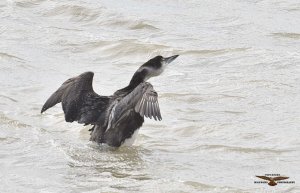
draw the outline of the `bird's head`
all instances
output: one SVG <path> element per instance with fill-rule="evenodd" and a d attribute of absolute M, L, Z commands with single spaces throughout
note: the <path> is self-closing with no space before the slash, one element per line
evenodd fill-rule
<path fill-rule="evenodd" d="M 136 71 L 131 80 L 129 85 L 134 87 L 141 83 L 141 82 L 146 81 L 150 78 L 156 76 L 160 75 L 164 70 L 167 66 L 167 65 L 177 58 L 180 55 L 173 55 L 175 56 L 167 57 L 157 56 L 151 59 L 145 63 Z"/>
<path fill-rule="evenodd" d="M 176 59 L 179 55 L 173 55 L 175 56 L 167 57 L 157 56 L 151 59 L 142 65 L 138 70 L 138 71 L 143 73 L 144 75 L 145 73 L 144 81 L 148 80 L 149 78 L 157 76 L 161 74 L 165 69 L 168 65 L 170 63 Z"/>

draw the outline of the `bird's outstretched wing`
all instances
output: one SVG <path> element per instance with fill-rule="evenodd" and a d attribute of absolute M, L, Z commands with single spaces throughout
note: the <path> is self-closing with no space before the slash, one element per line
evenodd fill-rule
<path fill-rule="evenodd" d="M 139 113 L 142 116 L 146 115 L 145 116 L 151 119 L 152 117 L 156 120 L 161 120 L 162 118 L 160 112 L 160 110 L 158 100 L 158 96 L 157 92 L 153 89 L 152 85 L 149 84 L 144 90 L 142 97 L 140 98 L 138 102 L 135 106 L 135 111 Z"/>
<path fill-rule="evenodd" d="M 116 105 L 115 112 L 115 117 L 120 117 L 117 115 L 122 115 L 126 111 L 130 109 L 132 109 L 142 117 L 153 118 L 156 120 L 162 120 L 162 119 L 158 102 L 158 96 L 156 92 L 151 84 L 147 82 L 142 82 L 144 83 L 139 84 L 133 91 L 126 96 Z"/>
<path fill-rule="evenodd" d="M 256 176 L 256 177 L 266 180 L 271 181 L 272 179 L 266 176 Z"/>
<path fill-rule="evenodd" d="M 162 120 L 161 116 L 160 111 L 158 104 L 157 97 L 157 93 L 153 89 L 152 85 L 146 82 L 142 82 L 128 94 L 124 97 L 120 97 L 120 95 L 113 95 L 118 98 L 112 104 L 109 118 L 107 128 L 104 135 L 105 142 L 109 145 L 119 147 L 125 139 L 130 138 L 136 130 L 141 127 L 144 121 L 144 116 L 151 118 L 153 117 L 156 120 Z"/>
<path fill-rule="evenodd" d="M 274 177 L 273 180 L 278 181 L 288 179 L 290 177 L 279 176 L 278 177 Z"/>
<path fill-rule="evenodd" d="M 68 122 L 78 121 L 80 123 L 88 124 L 92 124 L 96 123 L 99 118 L 106 108 L 109 101 L 109 97 L 101 96 L 94 92 L 92 85 L 93 78 L 94 74 L 93 72 L 85 72 L 76 77 L 71 78 L 64 82 L 49 98 L 43 106 L 41 112 L 42 113 L 48 109 L 61 102 L 63 110 L 65 114 L 65 120 Z"/>

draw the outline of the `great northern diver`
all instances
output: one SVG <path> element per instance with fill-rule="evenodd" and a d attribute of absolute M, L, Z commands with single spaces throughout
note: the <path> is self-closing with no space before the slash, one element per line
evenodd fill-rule
<path fill-rule="evenodd" d="M 146 82 L 149 78 L 160 75 L 168 64 L 178 57 L 178 54 L 170 57 L 165 58 L 161 56 L 157 56 L 144 63 L 134 74 L 128 86 L 116 91 L 112 96 L 101 96 L 94 92 L 92 84 L 94 73 L 92 72 L 86 72 L 67 80 L 51 95 L 42 108 L 41 113 L 61 102 L 66 121 L 71 122 L 75 121 L 86 125 L 90 124 L 94 126 L 90 129 L 91 133 L 90 140 L 100 143 L 105 143 L 110 146 L 117 147 L 121 146 L 126 141 L 135 135 L 137 130 L 141 127 L 144 121 L 144 116 L 148 118 L 153 118 L 160 121 L 162 119 L 157 98 L 158 96 L 152 85 L 148 82 Z"/>

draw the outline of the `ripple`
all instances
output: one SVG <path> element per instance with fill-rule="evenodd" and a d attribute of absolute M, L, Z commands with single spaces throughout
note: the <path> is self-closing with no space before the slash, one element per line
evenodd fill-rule
<path fill-rule="evenodd" d="M 217 100 L 227 98 L 245 99 L 245 97 L 239 96 L 222 94 L 210 95 L 203 94 L 197 93 L 169 93 L 165 92 L 167 93 L 162 93 L 160 94 L 160 98 L 168 98 L 173 100 L 171 101 L 182 101 L 186 103 L 196 103 L 206 101 Z M 230 111 L 227 112 L 230 113 Z"/>
<path fill-rule="evenodd" d="M 24 59 L 20 57 L 10 54 L 2 52 L 0 52 L 0 61 L 7 62 L 11 63 L 9 64 L 11 65 L 3 65 L 2 64 L 1 69 L 6 70 L 15 70 L 17 68 L 31 69 L 35 68 L 32 65 L 28 64 L 28 62 Z"/>
<path fill-rule="evenodd" d="M 169 47 L 164 45 L 158 44 L 147 44 L 134 40 L 126 39 L 128 40 L 121 40 L 119 41 L 114 43 L 113 45 L 109 46 L 110 47 L 104 50 L 109 53 L 113 53 L 113 55 L 123 56 L 126 55 L 131 54 L 135 55 L 141 53 L 149 53 L 158 52 L 161 50 L 169 48 Z"/>
<path fill-rule="evenodd" d="M 103 53 L 102 54 L 101 57 L 107 57 L 118 56 L 118 57 L 131 55 L 144 54 L 159 52 L 162 50 L 167 49 L 170 47 L 158 44 L 149 44 L 143 43 L 133 39 L 122 39 L 124 40 L 114 41 L 109 41 L 99 40 L 90 42 L 82 43 L 76 43 L 68 42 L 65 40 L 60 40 L 53 44 L 59 45 L 63 48 L 62 51 L 66 50 L 70 51 L 74 53 L 99 52 Z"/>
<path fill-rule="evenodd" d="M 159 28 L 152 25 L 145 21 L 137 21 L 133 19 L 130 18 L 126 19 L 121 17 L 123 16 L 115 15 L 114 14 L 113 19 L 105 20 L 107 21 L 103 21 L 99 24 L 105 24 L 106 26 L 113 27 L 111 26 L 117 27 L 121 27 L 126 28 L 130 30 L 148 30 L 152 31 L 159 30 Z"/>
<path fill-rule="evenodd" d="M 24 87 L 24 86 L 19 88 L 18 91 L 25 92 L 29 92 L 30 93 L 35 92 L 41 90 L 42 90 L 43 87 L 39 85 L 35 85 L 37 86 L 30 86 Z"/>
<path fill-rule="evenodd" d="M 143 21 L 141 21 L 137 23 L 132 25 L 130 28 L 130 29 L 137 30 L 145 29 L 150 30 L 156 30 L 160 29 Z"/>
<path fill-rule="evenodd" d="M 195 93 L 163 93 L 159 95 L 161 96 L 159 97 L 164 98 L 168 98 L 173 100 L 171 101 L 185 101 L 183 102 L 193 104 L 196 103 L 201 102 L 205 100 L 201 94 Z"/>
<path fill-rule="evenodd" d="M 231 146 L 219 145 L 202 145 L 201 148 L 215 150 L 221 150 L 237 152 L 250 153 L 274 153 L 279 154 L 292 151 L 293 150 L 282 150 L 266 148 L 258 148 L 240 147 Z"/>
<path fill-rule="evenodd" d="M 80 31 L 78 32 L 83 31 L 83 30 L 73 28 L 69 28 L 61 27 L 49 26 L 51 27 L 47 27 L 49 28 L 62 30 L 71 31 Z"/>
<path fill-rule="evenodd" d="M 208 189 L 212 189 L 216 188 L 216 186 L 208 185 L 210 184 L 205 184 L 193 181 L 185 181 L 184 184 L 191 186 L 194 188 L 198 189 L 202 189 L 203 191 L 203 189 L 207 190 Z"/>
<path fill-rule="evenodd" d="M 0 97 L 7 99 L 8 99 L 13 102 L 19 102 L 11 97 L 6 96 L 4 95 L 0 95 Z"/>
<path fill-rule="evenodd" d="M 223 113 L 232 114 L 239 115 L 247 113 L 244 111 L 233 111 L 228 110 L 224 111 L 213 111 L 213 113 Z"/>
<path fill-rule="evenodd" d="M 12 119 L 1 113 L 0 114 L 0 122 L 2 125 L 5 124 L 10 125 L 10 126 L 19 128 L 26 127 L 30 127 L 30 125 L 28 125 L 19 121 L 20 120 L 16 120 Z"/>
<path fill-rule="evenodd" d="M 300 33 L 272 33 L 272 36 L 276 37 L 285 38 L 297 40 L 300 40 Z"/>
<path fill-rule="evenodd" d="M 54 41 L 53 45 L 58 45 L 62 47 L 62 50 L 69 50 L 76 53 L 79 53 L 91 51 L 97 49 L 102 49 L 106 46 L 108 46 L 112 44 L 112 42 L 110 41 L 104 41 L 100 40 L 89 42 L 76 43 L 70 42 L 66 40 L 60 40 L 55 42 Z"/>
<path fill-rule="evenodd" d="M 46 1 L 44 0 L 28 0 L 24 1 L 20 1 L 16 2 L 16 6 L 24 8 L 31 8 L 39 5 L 40 3 Z"/>
<path fill-rule="evenodd" d="M 69 17 L 71 18 L 69 19 L 76 21 L 80 21 L 84 22 L 96 20 L 100 14 L 102 12 L 98 9 L 93 9 L 81 6 L 75 5 L 61 5 L 56 7 L 43 14 L 43 16 L 47 17 L 51 17 L 61 15 L 65 15 Z"/>
<path fill-rule="evenodd" d="M 228 48 L 222 49 L 202 50 L 178 50 L 178 53 L 182 55 L 184 54 L 187 55 L 198 55 L 203 56 L 207 55 L 214 56 L 226 54 L 228 53 L 243 52 L 248 51 L 246 50 L 252 49 L 249 47 L 244 47 L 240 48 Z"/>
<path fill-rule="evenodd" d="M 21 61 L 25 61 L 25 60 L 21 58 L 10 54 L 5 53 L 1 52 L 3 53 L 0 53 L 0 59 L 15 59 Z"/>
<path fill-rule="evenodd" d="M 0 137 L 0 140 L 1 144 L 11 144 L 17 142 L 15 141 L 20 141 L 21 139 L 20 138 L 10 137 Z"/>

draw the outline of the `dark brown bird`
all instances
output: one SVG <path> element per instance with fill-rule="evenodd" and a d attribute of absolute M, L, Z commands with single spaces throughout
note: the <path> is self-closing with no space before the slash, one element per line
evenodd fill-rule
<path fill-rule="evenodd" d="M 269 181 L 268 185 L 272 186 L 276 186 L 277 185 L 276 181 L 284 180 L 290 178 L 288 177 L 280 176 L 272 178 L 273 177 L 261 176 L 255 176 L 262 179 L 267 180 Z"/>
<path fill-rule="evenodd" d="M 144 63 L 134 74 L 128 86 L 116 91 L 112 96 L 102 96 L 95 93 L 92 84 L 94 73 L 92 72 L 85 72 L 78 76 L 69 79 L 62 84 L 49 98 L 42 107 L 41 113 L 52 107 L 58 103 L 62 103 L 62 107 L 65 115 L 65 120 L 68 122 L 76 121 L 86 125 L 93 125 L 91 132 L 91 136 L 90 140 L 95 142 L 108 144 L 109 146 L 118 147 L 124 144 L 132 144 L 133 139 L 139 128 L 143 125 L 144 117 L 151 118 L 158 120 L 162 119 L 158 102 L 158 95 L 151 84 L 147 80 L 152 77 L 160 75 L 164 71 L 165 67 L 179 56 L 174 54 L 174 56 L 168 57 L 157 56 Z"/>

